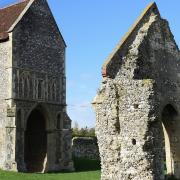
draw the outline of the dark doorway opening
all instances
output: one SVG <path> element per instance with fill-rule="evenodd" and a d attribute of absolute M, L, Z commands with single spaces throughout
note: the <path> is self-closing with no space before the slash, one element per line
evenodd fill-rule
<path fill-rule="evenodd" d="M 179 170 L 176 168 L 175 163 L 176 161 L 176 164 L 180 162 L 180 158 L 179 154 L 180 146 L 179 141 L 175 140 L 179 137 L 179 127 L 178 114 L 177 112 L 172 105 L 169 104 L 165 106 L 162 112 L 162 123 L 164 135 L 164 153 L 165 173 L 167 177 L 169 177 L 174 176 L 179 177 Z"/>
<path fill-rule="evenodd" d="M 43 172 L 45 169 L 46 164 L 47 146 L 47 139 L 46 126 L 46 122 L 45 118 L 41 112 L 40 110 L 36 109 L 32 111 L 27 121 L 27 124 L 25 134 L 25 160 L 26 168 L 28 172 Z"/>

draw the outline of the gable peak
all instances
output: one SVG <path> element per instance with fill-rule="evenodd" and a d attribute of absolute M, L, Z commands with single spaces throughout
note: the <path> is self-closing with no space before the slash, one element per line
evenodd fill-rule
<path fill-rule="evenodd" d="M 153 14 L 160 17 L 160 14 L 157 6 L 155 2 L 152 2 L 145 8 L 139 17 L 135 22 L 133 25 L 129 30 L 123 37 L 117 46 L 110 55 L 103 65 L 102 70 L 102 76 L 105 77 L 106 77 L 110 76 L 108 72 L 108 67 L 111 63 L 113 61 L 113 57 L 121 51 L 125 46 L 131 38 L 134 33 L 135 32 L 140 28 L 141 24 Z"/>

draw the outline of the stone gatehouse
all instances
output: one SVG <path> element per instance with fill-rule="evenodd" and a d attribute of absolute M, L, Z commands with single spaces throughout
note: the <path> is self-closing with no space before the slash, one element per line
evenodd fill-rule
<path fill-rule="evenodd" d="M 66 87 L 65 64 L 65 51 L 66 45 L 54 19 L 46 0 L 26 0 L 19 3 L 0 9 L 0 133 L 0 169 L 33 172 L 41 172 L 67 170 L 73 170 L 73 165 L 71 159 L 71 121 L 66 112 Z"/>
<path fill-rule="evenodd" d="M 167 174 L 172 174 L 180 179 L 180 52 L 171 32 L 167 21 L 162 18 L 155 3 L 151 3 L 145 10 L 140 17 L 118 45 L 103 66 L 102 71 L 103 79 L 100 90 L 94 100 L 93 105 L 96 111 L 96 129 L 101 159 L 102 172 L 101 179 L 104 180 L 163 180 L 165 177 L 165 171 L 164 162 L 166 161 Z"/>

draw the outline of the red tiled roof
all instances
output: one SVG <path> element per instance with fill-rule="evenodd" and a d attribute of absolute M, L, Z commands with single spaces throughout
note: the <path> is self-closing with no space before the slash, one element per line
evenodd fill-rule
<path fill-rule="evenodd" d="M 25 0 L 25 1 L 9 6 L 5 8 L 0 9 L 0 39 L 1 39 L 5 36 L 6 39 L 7 37 L 7 33 L 10 28 L 17 19 L 22 12 L 29 2 L 29 0 Z"/>

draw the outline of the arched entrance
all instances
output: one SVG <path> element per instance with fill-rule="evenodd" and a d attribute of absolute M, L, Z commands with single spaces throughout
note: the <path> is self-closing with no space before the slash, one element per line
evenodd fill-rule
<path fill-rule="evenodd" d="M 25 158 L 24 156 L 25 160 L 26 167 L 28 172 L 43 172 L 45 168 L 45 164 L 47 152 L 47 141 L 46 124 L 46 120 L 43 114 L 39 109 L 36 109 L 32 111 L 27 121 L 27 124 L 25 134 Z"/>
<path fill-rule="evenodd" d="M 162 112 L 162 123 L 164 135 L 164 142 L 165 154 L 165 158 L 167 173 L 169 175 L 173 175 L 177 177 L 178 179 L 180 176 L 180 123 L 178 119 L 178 114 L 177 112 L 172 105 L 169 104 L 165 106 Z"/>

